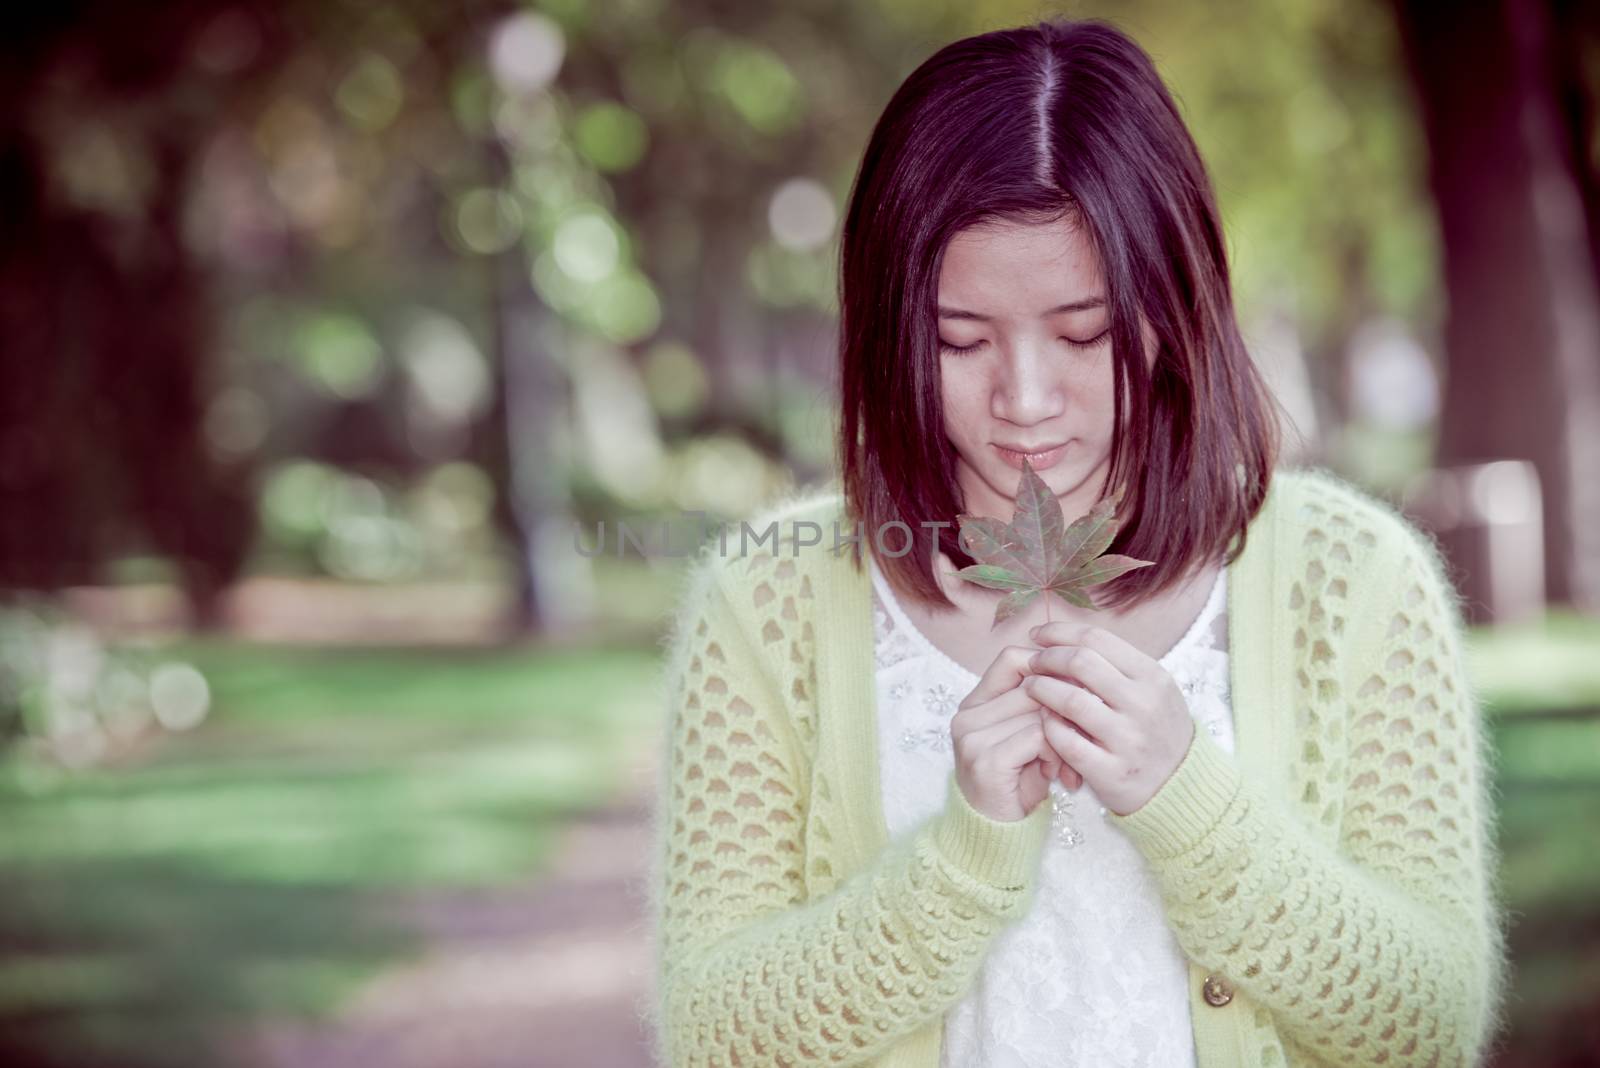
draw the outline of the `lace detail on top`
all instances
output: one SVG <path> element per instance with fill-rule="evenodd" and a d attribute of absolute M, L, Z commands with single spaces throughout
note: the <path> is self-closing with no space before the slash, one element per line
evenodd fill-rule
<path fill-rule="evenodd" d="M 1196 1063 L 1187 989 L 1187 959 L 1167 924 L 1157 884 L 1137 847 L 1107 819 L 1108 813 L 1087 783 L 1070 793 L 1057 782 L 1052 784 L 1053 832 L 1041 864 L 1039 891 L 1027 916 L 998 934 L 972 988 L 946 1013 L 942 1065 L 995 1067 L 1119 1065 L 1186 1068 Z M 883 809 L 890 833 L 900 834 L 938 811 L 954 760 L 947 723 L 979 678 L 935 646 L 906 616 L 875 561 L 871 561 L 874 601 L 878 731 Z M 1220 571 L 1207 602 L 1181 639 L 1160 661 L 1183 690 L 1197 723 L 1229 753 L 1235 744 L 1229 690 L 1226 598 L 1227 568 Z"/>

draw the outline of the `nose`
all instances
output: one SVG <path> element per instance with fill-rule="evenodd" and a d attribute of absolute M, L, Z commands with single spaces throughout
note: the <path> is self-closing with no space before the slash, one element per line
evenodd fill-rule
<path fill-rule="evenodd" d="M 991 412 L 996 418 L 1021 426 L 1029 426 L 1052 418 L 1062 413 L 1064 402 L 1061 370 L 1046 345 L 1035 340 L 1024 340 L 1009 346 L 995 363 L 996 378 L 991 387 Z"/>

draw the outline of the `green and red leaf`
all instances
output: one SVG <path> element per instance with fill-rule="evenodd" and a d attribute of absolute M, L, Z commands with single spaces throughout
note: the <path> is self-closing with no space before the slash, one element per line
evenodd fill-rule
<path fill-rule="evenodd" d="M 1011 522 L 983 516 L 958 515 L 960 544 L 979 563 L 959 570 L 956 575 L 987 588 L 1008 592 L 997 607 L 993 626 L 1023 611 L 1041 592 L 1053 592 L 1075 606 L 1095 611 L 1099 608 L 1085 591 L 1140 567 L 1153 566 L 1153 562 L 1106 552 L 1119 530 L 1116 499 L 1098 501 L 1089 512 L 1067 527 L 1059 501 L 1025 458 Z"/>

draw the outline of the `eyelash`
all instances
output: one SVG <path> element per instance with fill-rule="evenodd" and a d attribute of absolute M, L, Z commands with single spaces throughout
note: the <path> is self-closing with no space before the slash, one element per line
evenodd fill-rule
<path fill-rule="evenodd" d="M 1094 349 L 1110 337 L 1109 329 L 1089 341 L 1077 341 L 1067 337 L 1060 338 L 1072 347 L 1081 350 Z M 951 345 L 940 340 L 940 352 L 958 356 L 972 354 L 985 343 L 981 341 L 965 347 Z"/>

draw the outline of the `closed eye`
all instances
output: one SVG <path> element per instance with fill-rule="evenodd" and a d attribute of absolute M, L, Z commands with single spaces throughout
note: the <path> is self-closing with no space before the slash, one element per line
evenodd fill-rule
<path fill-rule="evenodd" d="M 980 341 L 967 346 L 957 346 L 944 341 L 941 337 L 940 342 L 940 351 L 945 354 L 960 356 L 970 354 L 977 351 L 985 345 L 987 341 Z M 1109 338 L 1110 330 L 1108 329 L 1092 339 L 1082 341 L 1068 337 L 1059 338 L 1073 348 L 1086 350 L 1098 347 Z"/>

